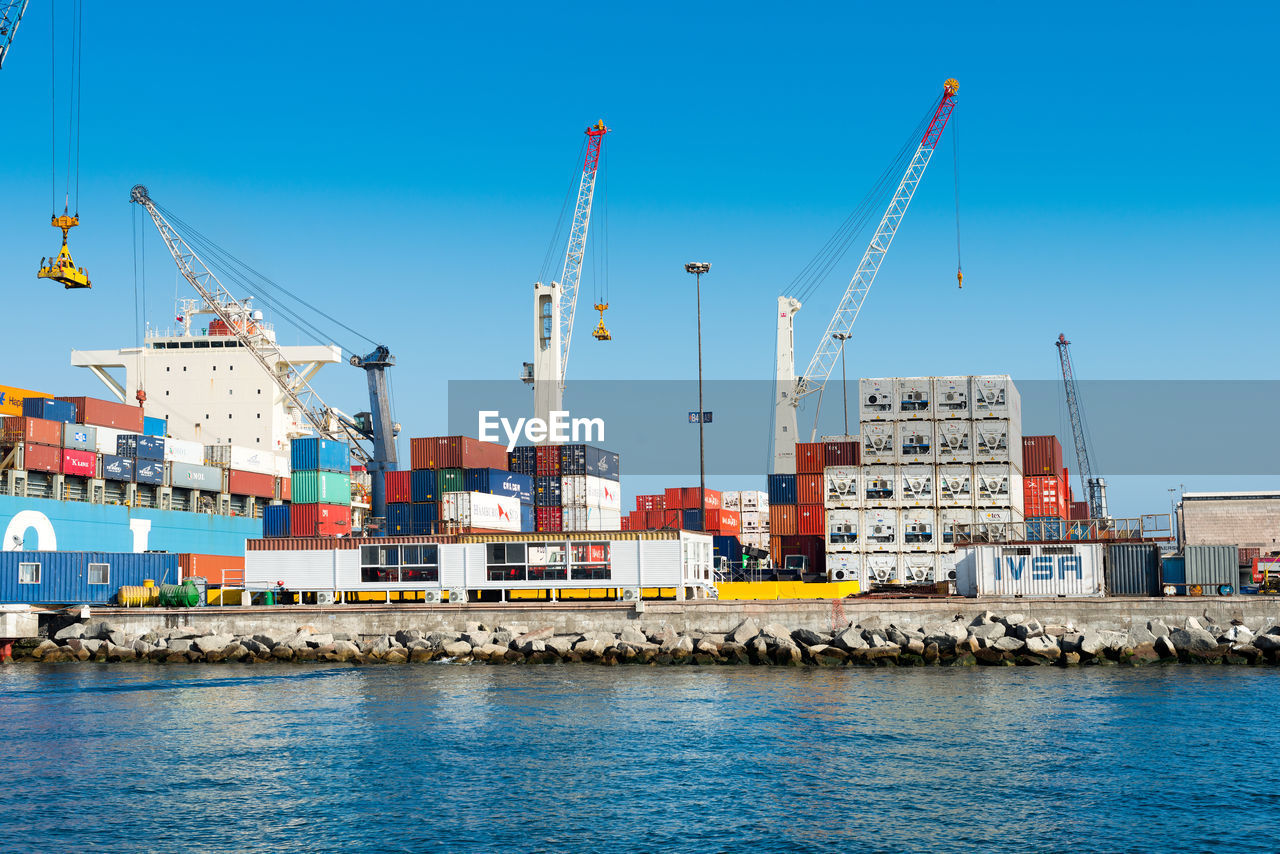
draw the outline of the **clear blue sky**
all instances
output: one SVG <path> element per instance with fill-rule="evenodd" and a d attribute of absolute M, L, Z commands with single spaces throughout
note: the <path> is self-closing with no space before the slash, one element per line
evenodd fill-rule
<path fill-rule="evenodd" d="M 660 4 L 625 10 L 602 4 L 381 4 L 364 11 L 347 4 L 263 5 L 241 15 L 214 4 L 86 4 L 80 216 L 72 249 L 96 282 L 92 292 L 68 292 L 34 277 L 39 258 L 57 251 L 49 216 L 49 7 L 33 2 L 0 77 L 6 186 L 0 212 L 0 278 L 7 294 L 5 383 L 55 391 L 98 392 L 90 375 L 68 366 L 69 349 L 124 346 L 134 341 L 131 185 L 145 182 L 155 198 L 236 254 L 397 351 L 397 414 L 412 436 L 443 431 L 446 380 L 510 378 L 530 351 L 529 297 L 585 125 L 602 116 L 612 128 L 608 156 L 611 344 L 589 339 L 590 311 L 580 313 L 571 375 L 581 378 L 691 378 L 694 374 L 692 293 L 680 263 L 697 258 L 714 262 L 704 290 L 705 373 L 711 378 L 771 377 L 774 298 L 878 176 L 949 76 L 958 77 L 964 291 L 956 291 L 951 139 L 945 137 L 861 316 L 848 352 L 850 376 L 1007 372 L 1029 380 L 1055 377 L 1057 332 L 1074 340 L 1077 371 L 1084 378 L 1273 378 L 1280 183 L 1274 157 L 1274 6 L 1235 4 L 1205 13 L 1166 4 L 915 6 L 898 10 L 851 4 L 759 9 L 743 4 Z M 857 249 L 797 320 L 797 346 L 807 358 L 856 262 Z M 180 283 L 148 224 L 148 318 L 167 321 Z M 1113 488 L 1114 510 L 1128 514 L 1165 507 L 1175 475 Z M 336 365 L 322 373 L 325 398 L 347 410 L 364 399 L 362 372 Z M 1187 488 L 1255 487 L 1248 479 L 1198 479 Z"/>

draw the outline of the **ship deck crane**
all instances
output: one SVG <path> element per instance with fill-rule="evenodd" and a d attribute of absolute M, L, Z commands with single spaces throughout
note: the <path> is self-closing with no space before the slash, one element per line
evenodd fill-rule
<path fill-rule="evenodd" d="M 547 284 L 540 281 L 534 284 L 534 362 L 526 363 L 522 380 L 533 385 L 536 417 L 549 424 L 552 412 L 563 410 L 563 394 L 582 267 L 591 215 L 599 161 L 604 137 L 610 131 L 601 120 L 585 130 L 586 144 L 574 211 L 560 278 Z M 604 311 L 609 307 L 606 300 L 593 305 L 601 317 L 592 335 L 598 340 L 612 340 L 604 321 Z"/>
<path fill-rule="evenodd" d="M 0 68 L 2 68 L 23 15 L 26 10 L 29 0 L 0 0 Z"/>
<path fill-rule="evenodd" d="M 1109 516 L 1106 493 L 1106 482 L 1102 477 L 1094 477 L 1079 399 L 1079 394 L 1069 350 L 1070 342 L 1061 333 L 1056 342 L 1062 371 L 1065 397 L 1073 433 L 1079 474 L 1089 505 L 1091 520 L 1106 520 Z"/>
<path fill-rule="evenodd" d="M 795 444 L 797 440 L 797 408 L 806 397 L 818 393 L 818 401 L 840 354 L 840 341 L 835 335 L 848 335 L 869 292 L 876 275 L 927 167 L 955 106 L 958 80 L 948 79 L 911 158 L 846 290 L 803 375 L 795 378 L 793 319 L 802 306 L 801 301 L 790 296 L 778 297 L 776 379 L 773 448 L 773 473 L 795 473 Z M 812 434 L 816 437 L 817 413 Z"/>
<path fill-rule="evenodd" d="M 385 369 L 396 363 L 386 345 L 378 345 L 367 355 L 349 357 L 350 364 L 366 370 L 371 408 L 367 416 L 363 412 L 352 419 L 326 404 L 305 378 L 292 370 L 282 371 L 277 366 L 290 364 L 273 339 L 252 321 L 253 315 L 246 303 L 234 298 L 158 208 L 143 185 L 135 185 L 131 192 L 131 201 L 142 206 L 151 217 L 182 275 L 240 343 L 255 359 L 287 399 L 321 436 L 350 444 L 354 458 L 366 464 L 371 475 L 373 517 L 386 518 L 384 474 L 397 468 L 395 437 L 400 427 L 392 421 Z M 370 441 L 372 450 L 367 452 L 359 443 Z"/>

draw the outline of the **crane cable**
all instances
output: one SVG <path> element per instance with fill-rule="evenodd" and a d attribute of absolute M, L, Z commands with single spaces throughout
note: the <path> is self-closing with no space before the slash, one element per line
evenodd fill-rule
<path fill-rule="evenodd" d="M 959 179 L 958 122 L 953 117 L 952 123 L 953 157 L 953 175 L 955 206 L 957 259 L 957 276 L 958 290 L 963 288 L 963 277 L 961 255 L 960 210 Z"/>
<path fill-rule="evenodd" d="M 83 8 L 81 0 L 74 0 L 72 7 L 72 18 L 70 87 L 68 98 L 66 153 L 64 183 L 64 215 L 71 213 L 72 178 L 74 174 L 75 194 L 74 216 L 78 219 L 78 202 L 80 182 L 80 138 L 81 116 Z M 58 142 L 57 117 L 57 27 L 56 0 L 51 3 L 51 52 L 50 90 L 51 94 L 51 196 L 53 216 L 57 216 L 56 209 Z M 74 148 L 74 169 L 71 161 Z"/>
<path fill-rule="evenodd" d="M 565 227 L 565 223 L 571 204 L 576 201 L 578 184 L 580 180 L 581 166 L 585 159 L 587 141 L 585 136 L 574 162 L 577 168 L 570 172 L 568 184 L 555 227 L 548 241 L 538 278 L 538 282 L 549 283 L 553 274 L 553 267 L 558 257 L 557 248 L 563 244 L 561 237 Z"/>

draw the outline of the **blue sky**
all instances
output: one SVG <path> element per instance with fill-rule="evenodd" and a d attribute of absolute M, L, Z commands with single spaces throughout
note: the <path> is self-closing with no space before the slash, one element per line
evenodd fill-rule
<path fill-rule="evenodd" d="M 96 281 L 92 292 L 66 292 L 34 277 L 37 262 L 59 245 L 49 218 L 49 21 L 45 3 L 31 5 L 0 78 L 6 184 L 0 212 L 0 278 L 9 296 L 4 383 L 55 391 L 97 392 L 96 381 L 67 363 L 70 349 L 129 345 L 134 337 L 131 185 L 143 182 L 158 200 L 248 262 L 396 351 L 396 414 L 413 436 L 442 432 L 447 380 L 511 378 L 530 351 L 529 286 L 537 275 L 585 125 L 602 116 L 611 127 L 607 158 L 612 343 L 590 340 L 591 311 L 580 311 L 570 378 L 691 378 L 696 371 L 691 287 L 680 263 L 697 258 L 714 262 L 704 288 L 705 375 L 722 379 L 771 377 L 774 299 L 885 167 L 949 76 L 957 77 L 965 290 L 956 291 L 951 135 L 945 136 L 860 318 L 848 350 L 850 376 L 1008 372 L 1032 380 L 1056 376 L 1055 336 L 1067 332 L 1081 378 L 1274 378 L 1267 342 L 1274 328 L 1280 176 L 1268 151 L 1276 135 L 1270 38 L 1279 16 L 1263 4 L 1214 9 L 1212 19 L 1166 4 L 877 8 L 846 3 L 780 9 L 739 4 L 650 4 L 632 11 L 598 4 L 457 7 L 392 2 L 353 15 L 351 4 L 268 5 L 237 17 L 209 4 L 88 4 L 85 26 L 80 216 L 72 250 Z M 1166 486 L 1262 488 L 1247 478 L 1181 480 L 1174 475 L 1113 486 L 1113 510 L 1128 514 L 1167 506 Z M 149 223 L 147 227 L 148 317 L 167 320 L 175 292 L 186 294 Z M 856 263 L 856 249 L 797 320 L 797 346 L 807 359 Z M 362 372 L 336 365 L 322 374 L 321 390 L 333 405 L 352 410 L 364 396 Z"/>

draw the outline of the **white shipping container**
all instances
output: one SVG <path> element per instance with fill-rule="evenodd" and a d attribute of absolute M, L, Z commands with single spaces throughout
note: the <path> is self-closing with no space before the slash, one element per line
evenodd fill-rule
<path fill-rule="evenodd" d="M 204 464 L 218 466 L 243 471 L 275 475 L 276 465 L 275 454 L 269 451 L 247 448 L 238 445 L 205 445 L 205 457 Z"/>
<path fill-rule="evenodd" d="M 518 498 L 474 492 L 445 492 L 441 505 L 441 520 L 465 526 L 503 531 L 519 532 L 521 523 L 520 503 Z"/>
<path fill-rule="evenodd" d="M 974 454 L 973 421 L 939 421 L 934 423 L 934 448 L 936 463 L 941 464 L 969 464 L 974 462 Z"/>
<path fill-rule="evenodd" d="M 846 552 L 857 551 L 859 547 L 859 538 L 858 534 L 861 520 L 861 512 L 854 509 L 828 509 L 825 514 L 826 534 L 826 551 L 831 552 Z"/>
<path fill-rule="evenodd" d="M 861 536 L 864 552 L 898 552 L 901 546 L 901 541 L 898 530 L 898 511 L 890 509 L 870 509 L 863 511 Z"/>
<path fill-rule="evenodd" d="M 1014 538 L 1021 533 L 1022 524 L 1022 515 L 1010 509 L 981 508 L 974 510 L 974 522 L 971 532 L 971 542 L 1004 542 Z"/>
<path fill-rule="evenodd" d="M 932 377 L 916 377 L 914 378 L 897 378 L 895 382 L 897 405 L 900 420 L 932 420 L 935 416 L 932 401 Z"/>
<path fill-rule="evenodd" d="M 1007 419 L 990 419 L 973 423 L 975 462 L 1011 463 L 1021 471 L 1022 438 L 1015 424 Z"/>
<path fill-rule="evenodd" d="M 164 450 L 164 461 L 169 462 L 176 462 L 194 465 L 205 465 L 205 447 L 199 442 L 175 439 L 166 439 Z"/>
<path fill-rule="evenodd" d="M 957 579 L 957 564 L 963 556 L 962 552 L 951 551 L 938 554 L 936 567 L 935 582 L 950 582 L 954 589 L 954 583 Z"/>
<path fill-rule="evenodd" d="M 897 496 L 899 507 L 934 507 L 936 502 L 935 487 L 935 467 L 931 465 L 904 465 L 897 468 Z"/>
<path fill-rule="evenodd" d="M 863 507 L 896 507 L 896 467 L 892 465 L 867 465 L 862 468 Z"/>
<path fill-rule="evenodd" d="M 1021 405 L 1019 393 L 1009 375 L 980 375 L 972 377 L 971 390 L 974 419 L 999 418 L 1007 419 L 1021 426 Z"/>
<path fill-rule="evenodd" d="M 951 508 L 940 508 L 938 512 L 939 521 L 938 525 L 940 549 L 944 551 L 953 548 L 957 531 L 967 535 L 972 531 L 975 520 L 974 510 L 969 508 Z"/>
<path fill-rule="evenodd" d="M 862 557 L 856 553 L 842 552 L 828 552 L 826 556 L 826 565 L 828 580 L 832 582 L 862 581 Z"/>
<path fill-rule="evenodd" d="M 563 517 L 562 528 L 566 531 L 619 531 L 621 526 L 621 513 L 616 510 L 594 506 L 563 508 Z"/>
<path fill-rule="evenodd" d="M 860 506 L 859 476 L 861 469 L 856 466 L 839 466 L 824 468 L 825 503 L 827 507 L 855 508 Z"/>
<path fill-rule="evenodd" d="M 96 426 L 95 451 L 100 454 L 118 455 L 118 447 L 117 440 L 119 436 L 129 434 L 131 432 L 107 427 Z"/>
<path fill-rule="evenodd" d="M 891 378 L 861 378 L 859 382 L 860 401 L 859 418 L 861 422 L 896 420 L 898 416 L 894 403 L 896 393 L 895 380 Z M 865 460 L 865 444 L 863 450 Z"/>
<path fill-rule="evenodd" d="M 937 512 L 930 508 L 909 508 L 899 511 L 899 534 L 902 552 L 923 552 L 932 553 L 938 551 Z"/>
<path fill-rule="evenodd" d="M 902 554 L 900 561 L 900 576 L 903 583 L 908 584 L 934 584 L 937 568 L 937 556 L 929 553 Z"/>
<path fill-rule="evenodd" d="M 1011 463 L 975 465 L 975 482 L 974 486 L 975 506 L 982 508 L 1011 508 L 1021 515 L 1023 508 L 1023 479 L 1021 474 Z"/>
<path fill-rule="evenodd" d="M 936 490 L 939 508 L 972 508 L 974 504 L 974 471 L 972 465 L 940 465 L 935 468 L 937 479 Z"/>
<path fill-rule="evenodd" d="M 768 514 L 763 514 L 757 510 L 740 510 L 740 526 L 743 531 L 767 529 L 768 521 Z"/>
<path fill-rule="evenodd" d="M 291 459 L 288 453 L 274 455 L 274 473 L 276 477 L 286 478 L 290 478 L 292 473 L 291 468 Z"/>
<path fill-rule="evenodd" d="M 739 539 L 743 546 L 750 546 L 767 552 L 769 548 L 769 534 L 767 530 L 755 532 L 744 532 Z"/>
<path fill-rule="evenodd" d="M 966 549 L 957 565 L 957 592 L 969 597 L 991 596 L 1010 597 L 1103 597 L 1103 546 L 1099 544 L 1070 544 L 1062 545 L 983 546 Z"/>
<path fill-rule="evenodd" d="M 865 554 L 862 559 L 863 569 L 863 576 L 868 584 L 885 584 L 899 582 L 899 555 L 895 553 L 881 553 L 879 554 Z"/>
<path fill-rule="evenodd" d="M 863 465 L 874 464 L 892 464 L 897 461 L 896 444 L 896 425 L 892 422 L 866 422 L 861 425 L 861 461 Z"/>
<path fill-rule="evenodd" d="M 741 510 L 747 511 L 752 510 L 758 510 L 767 511 L 769 505 L 767 493 L 759 490 L 739 491 Z"/>
<path fill-rule="evenodd" d="M 587 507 L 599 507 L 605 510 L 620 511 L 621 505 L 619 482 L 587 474 L 586 482 Z M 607 530 L 619 530 L 617 528 Z"/>
<path fill-rule="evenodd" d="M 738 491 L 722 491 L 721 496 L 721 509 L 737 510 L 741 510 L 741 493 Z"/>
<path fill-rule="evenodd" d="M 957 419 L 968 420 L 972 418 L 971 397 L 971 378 L 967 376 L 945 376 L 933 378 L 933 403 L 935 418 L 939 420 Z"/>
<path fill-rule="evenodd" d="M 897 459 L 900 464 L 934 464 L 936 456 L 934 446 L 935 440 L 935 421 L 899 421 L 897 425 Z"/>

